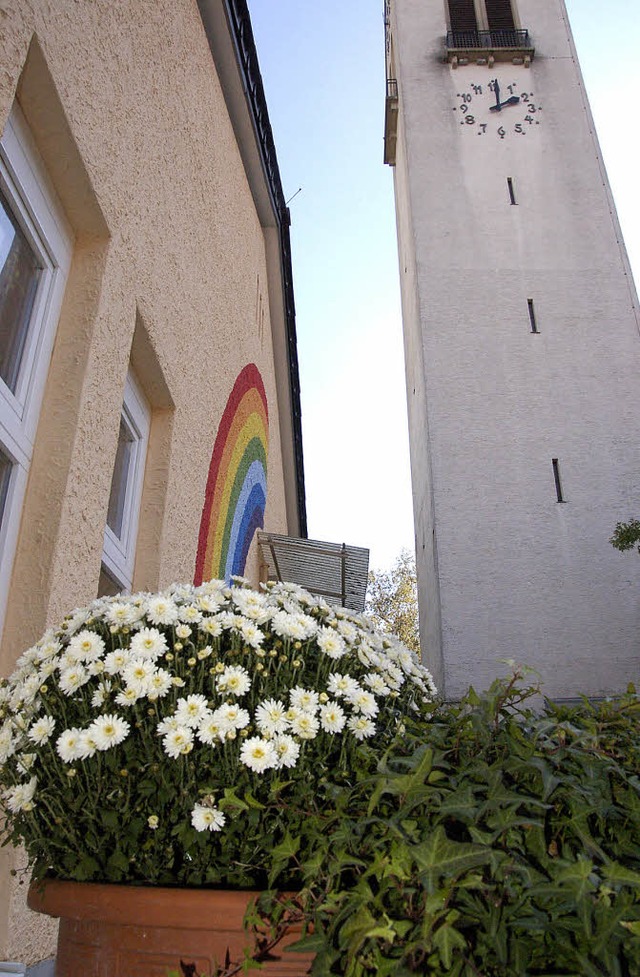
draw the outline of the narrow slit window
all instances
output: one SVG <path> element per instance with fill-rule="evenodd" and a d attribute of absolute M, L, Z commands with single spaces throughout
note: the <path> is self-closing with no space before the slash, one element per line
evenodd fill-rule
<path fill-rule="evenodd" d="M 557 498 L 557 502 L 561 503 L 565 502 L 563 495 L 561 482 L 559 468 L 559 462 L 557 458 L 553 458 L 552 461 L 553 472 L 556 491 Z"/>
<path fill-rule="evenodd" d="M 539 331 L 537 327 L 536 315 L 535 314 L 534 303 L 532 299 L 528 299 L 528 309 L 531 329 L 531 333 L 537 334 Z"/>
<path fill-rule="evenodd" d="M 509 176 L 507 179 L 509 197 L 511 206 L 517 204 L 515 193 L 513 179 Z"/>

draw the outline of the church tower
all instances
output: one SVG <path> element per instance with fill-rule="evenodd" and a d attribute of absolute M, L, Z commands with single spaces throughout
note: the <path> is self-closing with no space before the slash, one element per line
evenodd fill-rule
<path fill-rule="evenodd" d="M 384 161 L 394 167 L 423 652 L 447 698 L 459 697 L 471 683 L 480 690 L 504 670 L 499 659 L 514 659 L 539 670 L 548 696 L 563 698 L 620 691 L 640 676 L 640 558 L 617 553 L 608 542 L 617 521 L 640 516 L 640 321 L 637 298 L 576 55 L 563 0 L 385 0 L 387 78 Z"/>

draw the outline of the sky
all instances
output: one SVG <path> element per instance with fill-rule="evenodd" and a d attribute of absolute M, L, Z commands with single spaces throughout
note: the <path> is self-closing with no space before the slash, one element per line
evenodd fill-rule
<path fill-rule="evenodd" d="M 413 549 L 414 539 L 392 168 L 382 165 L 385 81 L 382 0 L 248 0 L 285 195 L 290 200 L 293 273 L 302 397 L 303 442 L 309 538 L 368 547 L 373 568 L 390 567 L 402 548 Z M 640 138 L 640 2 L 633 0 L 566 0 L 586 86 L 636 281 L 640 283 L 640 187 L 637 173 Z"/>

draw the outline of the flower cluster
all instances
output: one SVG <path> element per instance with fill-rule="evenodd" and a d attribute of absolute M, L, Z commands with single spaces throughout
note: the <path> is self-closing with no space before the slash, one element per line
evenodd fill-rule
<path fill-rule="evenodd" d="M 102 598 L 72 614 L 19 658 L 15 673 L 0 687 L 0 782 L 6 815 L 24 841 L 31 830 L 46 833 L 38 813 L 41 800 L 49 815 L 55 804 L 56 783 L 94 784 L 99 794 L 107 772 L 128 776 L 131 767 L 141 774 L 179 768 L 183 794 L 190 765 L 198 770 L 190 803 L 190 826 L 197 832 L 221 832 L 227 820 L 216 799 L 241 778 L 289 775 L 306 767 L 305 776 L 312 776 L 318 759 L 332 755 L 352 764 L 362 741 L 392 735 L 405 711 L 420 709 L 436 695 L 431 676 L 414 655 L 390 636 L 377 634 L 366 619 L 313 597 L 293 584 L 269 585 L 262 591 L 251 590 L 241 579 L 229 586 L 223 581 L 172 587 L 162 593 Z M 148 829 L 157 833 L 162 819 L 152 809 L 144 813 Z"/>

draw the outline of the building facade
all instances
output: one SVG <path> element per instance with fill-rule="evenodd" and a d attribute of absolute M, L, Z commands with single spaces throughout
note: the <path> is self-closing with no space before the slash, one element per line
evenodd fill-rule
<path fill-rule="evenodd" d="M 546 694 L 560 698 L 618 692 L 638 676 L 640 660 L 640 598 L 636 562 L 622 558 L 608 543 L 616 523 L 640 512 L 640 348 L 638 302 L 579 67 L 563 0 L 388 0 L 385 7 L 387 72 L 385 161 L 394 166 L 422 636 L 426 658 L 446 696 L 458 697 L 471 683 L 481 689 L 503 670 L 500 659 L 514 659 L 539 670 Z"/>
<path fill-rule="evenodd" d="M 255 530 L 306 536 L 298 383 L 288 221 L 245 0 L 9 0 L 2 12 L 0 96 L 0 606 L 2 673 L 9 673 L 18 654 L 69 611 L 103 593 L 161 588 L 174 582 L 244 573 L 257 583 L 260 563 Z M 4 849 L 0 887 L 0 958 L 34 962 L 52 951 L 42 926 L 24 913 L 24 875 L 10 885 L 11 856 Z"/>

